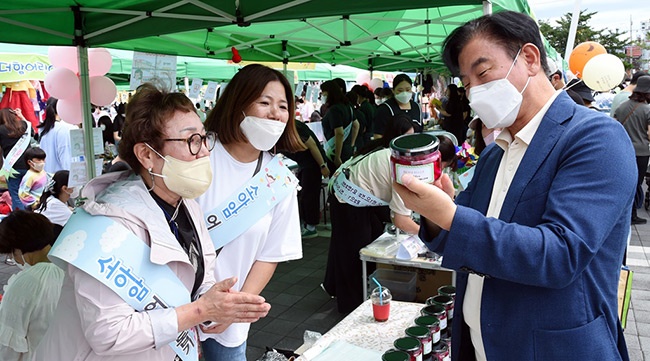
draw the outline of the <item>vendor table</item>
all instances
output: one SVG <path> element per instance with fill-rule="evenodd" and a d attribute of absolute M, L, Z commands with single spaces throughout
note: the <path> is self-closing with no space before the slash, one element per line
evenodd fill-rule
<path fill-rule="evenodd" d="M 311 359 L 334 341 L 342 340 L 348 343 L 365 349 L 374 350 L 382 353 L 392 348 L 394 340 L 405 336 L 405 329 L 414 325 L 414 320 L 420 315 L 420 311 L 425 305 L 421 303 L 416 303 L 392 301 L 389 319 L 385 322 L 377 322 L 373 319 L 371 300 L 367 300 L 325 334 L 307 351 L 304 345 L 295 352 L 304 355 L 303 359 Z"/>
<path fill-rule="evenodd" d="M 406 234 L 392 234 L 385 232 L 369 245 L 360 250 L 360 258 L 362 262 L 363 292 L 363 297 L 365 300 L 368 296 L 367 281 L 368 278 L 366 262 L 372 262 L 393 265 L 397 265 L 425 269 L 429 269 L 452 272 L 452 285 L 456 286 L 456 276 L 455 271 L 441 267 L 442 258 L 435 260 L 419 257 L 409 260 L 403 260 L 395 258 L 395 250 L 384 253 L 376 246 L 379 244 L 387 244 L 391 240 L 401 240 L 410 236 Z"/>

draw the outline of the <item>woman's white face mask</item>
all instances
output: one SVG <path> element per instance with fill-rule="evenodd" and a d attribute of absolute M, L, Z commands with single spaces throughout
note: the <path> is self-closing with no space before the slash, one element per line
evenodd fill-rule
<path fill-rule="evenodd" d="M 284 122 L 277 120 L 268 119 L 245 115 L 245 117 L 240 124 L 240 128 L 252 146 L 261 151 L 268 151 L 274 146 L 282 135 L 286 126 Z"/>

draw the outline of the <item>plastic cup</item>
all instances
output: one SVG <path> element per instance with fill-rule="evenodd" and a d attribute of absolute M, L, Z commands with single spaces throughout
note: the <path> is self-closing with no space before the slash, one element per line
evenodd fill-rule
<path fill-rule="evenodd" d="M 380 294 L 379 288 L 373 289 L 370 296 L 372 304 L 373 314 L 375 321 L 380 322 L 384 322 L 388 320 L 390 312 L 390 303 L 392 299 L 392 296 L 388 288 L 382 287 L 382 291 Z"/>

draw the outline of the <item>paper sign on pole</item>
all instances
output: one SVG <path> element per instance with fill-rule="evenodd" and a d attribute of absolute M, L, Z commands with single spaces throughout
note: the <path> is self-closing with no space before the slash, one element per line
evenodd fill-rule
<path fill-rule="evenodd" d="M 134 52 L 132 66 L 130 84 L 130 89 L 134 90 L 144 82 L 149 82 L 160 88 L 173 92 L 176 88 L 176 73 L 177 61 L 176 56 L 138 52 Z"/>
<path fill-rule="evenodd" d="M 209 81 L 203 98 L 204 100 L 215 101 L 218 85 L 218 83 L 216 82 Z"/>
<path fill-rule="evenodd" d="M 188 97 L 192 99 L 198 99 L 200 96 L 200 92 L 203 82 L 203 80 L 199 78 L 195 78 L 192 80 L 192 84 L 189 92 Z"/>

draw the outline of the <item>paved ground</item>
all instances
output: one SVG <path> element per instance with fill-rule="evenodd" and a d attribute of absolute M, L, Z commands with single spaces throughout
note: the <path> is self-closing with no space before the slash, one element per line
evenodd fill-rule
<path fill-rule="evenodd" d="M 249 361 L 255 361 L 262 355 L 266 347 L 294 350 L 302 344 L 305 330 L 309 330 L 324 333 L 343 318 L 336 310 L 336 305 L 320 287 L 323 278 L 329 243 L 329 232 L 326 226 L 319 226 L 319 237 L 303 241 L 303 259 L 284 263 L 279 265 L 275 274 L 263 294 L 272 305 L 271 313 L 265 318 L 252 325 L 248 340 L 247 357 Z M 650 361 L 650 222 L 649 224 L 634 226 L 628 256 L 628 264 L 634 273 L 632 300 L 625 335 L 630 355 L 632 361 Z M 10 275 L 18 271 L 17 267 L 7 265 L 0 261 L 0 285 L 4 285 Z M 650 219 L 650 214 L 641 208 L 638 215 Z"/>

